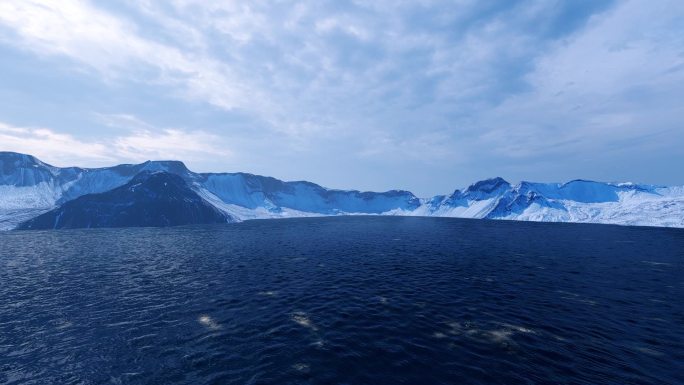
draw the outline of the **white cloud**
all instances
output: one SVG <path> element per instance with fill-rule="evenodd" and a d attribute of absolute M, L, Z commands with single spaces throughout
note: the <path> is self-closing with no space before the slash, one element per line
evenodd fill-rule
<path fill-rule="evenodd" d="M 12 151 L 34 155 L 40 158 L 61 164 L 73 164 L 69 162 L 83 162 L 99 164 L 111 163 L 115 158 L 106 145 L 99 143 L 90 143 L 79 140 L 70 135 L 57 133 L 47 128 L 38 128 L 16 127 L 0 122 L 0 141 L 4 151 Z"/>
<path fill-rule="evenodd" d="M 187 132 L 183 130 L 167 128 L 154 131 L 138 128 L 123 135 L 94 141 L 81 140 L 71 135 L 57 132 L 47 128 L 17 127 L 0 122 L 0 142 L 3 146 L 2 150 L 31 154 L 45 161 L 59 165 L 78 165 L 82 164 L 109 165 L 116 162 L 141 162 L 147 160 L 170 160 L 204 161 L 209 158 L 220 159 L 228 159 L 232 156 L 223 139 L 211 134 L 200 131 Z M 132 116 L 133 121 L 145 123 Z"/>
<path fill-rule="evenodd" d="M 114 139 L 114 147 L 119 156 L 128 159 L 140 160 L 151 159 L 159 159 L 205 160 L 211 157 L 231 157 L 231 152 L 221 144 L 222 139 L 214 135 L 199 131 L 189 132 L 177 129 L 165 129 L 160 132 L 142 131 Z"/>
<path fill-rule="evenodd" d="M 400 169 L 409 165 L 416 174 L 433 172 L 464 178 L 495 175 L 512 164 L 527 162 L 528 171 L 540 166 L 533 160 L 546 156 L 549 166 L 563 169 L 591 154 L 604 168 L 612 166 L 612 156 L 595 154 L 638 149 L 641 153 L 684 144 L 681 107 L 676 104 L 684 98 L 683 3 L 673 0 L 646 4 L 642 1 L 621 1 L 609 6 L 596 3 L 532 0 L 524 2 L 434 1 L 273 1 L 127 0 L 119 4 L 81 0 L 0 0 L 0 43 L 40 55 L 64 68 L 64 61 L 106 81 L 101 105 L 83 110 L 104 110 L 103 103 L 146 98 L 141 108 L 117 105 L 106 109 L 133 112 L 150 121 L 181 121 L 190 126 L 156 128 L 132 115 L 98 115 L 98 123 L 128 131 L 108 142 L 106 156 L 141 159 L 145 157 L 210 158 L 225 151 L 221 143 L 231 142 L 234 167 L 254 167 L 271 175 L 288 174 L 295 163 L 300 177 L 332 178 L 330 170 L 322 170 L 321 153 L 355 169 L 348 174 L 371 173 L 359 165 L 376 162 Z M 209 160 L 206 168 L 225 169 Z M 127 100 L 125 93 L 138 91 L 142 91 Z M 169 104 L 168 95 L 181 100 Z M 167 110 L 180 105 L 182 112 Z M 153 116 L 168 112 L 162 120 Z"/>
<path fill-rule="evenodd" d="M 124 129 L 133 131 L 137 130 L 144 131 L 155 129 L 155 127 L 149 123 L 144 121 L 136 116 L 129 114 L 110 114 L 94 113 L 96 120 L 111 128 L 120 129 Z"/>
<path fill-rule="evenodd" d="M 235 1 L 213 2 L 190 0 L 172 0 L 173 7 L 180 13 L 185 14 L 191 14 L 196 18 L 202 21 L 202 25 L 207 25 L 212 27 L 222 34 L 229 36 L 232 40 L 241 45 L 249 43 L 255 35 L 263 35 L 267 28 L 267 21 L 265 15 L 255 9 L 264 3 L 255 1 L 245 2 Z M 162 14 L 158 11 L 156 15 Z"/>
<path fill-rule="evenodd" d="M 200 53 L 185 52 L 175 47 L 144 38 L 139 33 L 136 25 L 99 9 L 84 0 L 67 0 L 56 2 L 45 0 L 0 1 L 0 22 L 15 31 L 17 39 L 5 35 L 4 40 L 21 48 L 30 50 L 40 55 L 63 55 L 98 72 L 105 79 L 124 77 L 137 81 L 163 84 L 178 87 L 182 96 L 203 100 L 210 104 L 226 109 L 241 108 L 264 109 L 268 100 L 256 90 L 252 89 L 224 64 Z M 167 19 L 166 24 L 176 28 L 182 28 L 182 24 L 171 24 Z M 149 70 L 157 71 L 151 78 Z"/>
<path fill-rule="evenodd" d="M 616 9 L 591 20 L 587 28 L 568 39 L 557 41 L 539 36 L 528 26 L 542 22 L 558 8 L 556 3 L 532 2 L 468 25 L 479 3 L 465 2 L 448 6 L 441 2 L 357 3 L 339 9 L 329 4 L 178 0 L 169 3 L 150 0 L 127 3 L 159 31 L 149 35 L 140 30 L 145 22 L 99 8 L 84 0 L 65 0 L 58 3 L 47 0 L 9 0 L 0 3 L 0 22 L 16 33 L 15 45 L 42 55 L 62 55 L 93 70 L 106 79 L 142 82 L 169 87 L 173 94 L 228 110 L 243 110 L 270 126 L 273 131 L 291 136 L 291 146 L 326 139 L 339 133 L 385 137 L 390 133 L 394 144 L 415 136 L 432 137 L 450 129 L 452 139 L 479 133 L 482 145 L 492 145 L 501 152 L 519 156 L 537 151 L 546 144 L 566 143 L 595 130 L 626 132 L 628 126 L 637 133 L 645 131 L 627 123 L 639 119 L 612 100 L 607 107 L 606 100 L 637 86 L 664 89 L 680 79 L 682 36 L 677 23 L 682 14 L 681 3 L 672 0 L 646 7 L 638 1 L 620 3 Z M 414 22 L 413 15 L 428 12 L 431 25 Z M 352 42 L 340 41 L 334 30 L 353 37 Z M 517 82 L 532 88 L 524 93 L 509 84 Z M 470 141 L 453 141 L 455 146 L 472 148 Z M 508 63 L 522 67 L 508 73 Z M 466 116 L 467 120 L 449 119 L 450 115 Z M 363 154 L 365 142 L 355 144 Z M 545 136 L 554 138 L 550 143 L 539 139 Z M 666 74 L 667 65 L 675 72 Z M 6 43 L 14 36 L 4 35 Z"/>
<path fill-rule="evenodd" d="M 681 19 L 684 15 L 684 5 L 678 1 L 662 2 L 644 7 L 641 1 L 622 2 L 613 10 L 593 18 L 586 27 L 570 38 L 560 42 L 551 50 L 537 60 L 534 70 L 526 76 L 531 87 L 529 91 L 511 96 L 491 111 L 482 114 L 479 124 L 483 144 L 491 146 L 496 153 L 515 158 L 556 154 L 576 156 L 612 150 L 611 143 L 631 141 L 631 146 L 618 146 L 621 151 L 631 152 L 636 145 L 643 150 L 653 147 L 665 147 L 684 140 L 684 133 L 680 125 L 684 115 L 679 102 L 684 96 L 684 37 L 681 33 Z"/>

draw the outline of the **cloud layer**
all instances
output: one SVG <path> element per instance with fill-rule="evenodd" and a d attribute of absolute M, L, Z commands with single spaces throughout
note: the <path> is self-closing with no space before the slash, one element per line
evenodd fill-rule
<path fill-rule="evenodd" d="M 19 78 L 0 96 L 17 101 L 1 109 L 3 147 L 58 157 L 65 161 L 109 159 L 188 158 L 204 169 L 249 171 L 296 179 L 309 179 L 332 187 L 409 188 L 426 195 L 449 190 L 474 179 L 497 175 L 511 179 L 564 180 L 576 177 L 684 184 L 672 164 L 684 161 L 683 113 L 677 104 L 684 94 L 684 4 L 675 0 L 606 2 L 533 1 L 490 3 L 473 1 L 365 2 L 355 1 L 211 2 L 191 0 L 106 2 L 25 0 L 0 2 L 0 52 L 9 59 L 6 73 L 17 73 Z M 36 77 L 57 85 L 37 93 Z M 83 153 L 68 149 L 70 141 L 83 142 Z M 27 102 L 42 114 L 28 114 Z M 51 127 L 47 129 L 15 128 L 35 126 Z"/>
<path fill-rule="evenodd" d="M 95 140 L 89 141 L 80 139 L 71 135 L 59 133 L 47 128 L 25 127 L 16 127 L 0 122 L 0 141 L 6 149 L 18 152 L 34 155 L 46 162 L 61 166 L 79 166 L 84 164 L 102 166 L 110 166 L 117 162 L 141 162 L 152 159 L 161 160 L 185 159 L 192 162 L 208 156 L 231 157 L 231 152 L 220 145 L 222 139 L 214 135 L 199 131 L 189 132 L 178 129 L 157 129 L 151 130 L 138 128 L 123 135 L 111 138 L 106 141 Z"/>

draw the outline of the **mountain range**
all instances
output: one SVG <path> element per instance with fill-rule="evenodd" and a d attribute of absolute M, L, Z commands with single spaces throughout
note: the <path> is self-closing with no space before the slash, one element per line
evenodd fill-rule
<path fill-rule="evenodd" d="M 420 199 L 408 191 L 367 192 L 329 189 L 307 181 L 287 182 L 273 178 L 245 173 L 194 173 L 179 161 L 149 161 L 138 164 L 125 164 L 104 168 L 54 167 L 30 155 L 0 151 L 0 229 L 35 229 L 145 226 L 167 226 L 200 223 L 224 223 L 251 219 L 341 215 L 388 215 L 431 216 L 539 221 L 605 223 L 629 225 L 684 227 L 684 186 L 671 187 L 628 183 L 607 183 L 583 180 L 575 180 L 565 183 L 537 183 L 524 181 L 514 185 L 499 177 L 477 182 L 463 189 L 458 189 L 450 194 Z"/>

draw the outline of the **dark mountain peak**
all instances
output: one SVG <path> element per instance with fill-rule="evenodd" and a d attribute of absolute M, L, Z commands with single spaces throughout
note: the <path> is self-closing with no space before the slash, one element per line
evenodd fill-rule
<path fill-rule="evenodd" d="M 571 180 L 562 184 L 562 187 L 574 185 L 583 184 L 604 184 L 606 183 L 597 182 L 589 180 L 581 179 L 573 179 L 575 180 Z"/>
<path fill-rule="evenodd" d="M 407 197 L 411 199 L 418 198 L 411 192 L 406 190 L 396 189 L 392 189 L 394 190 L 389 190 L 382 193 L 379 193 L 386 196 L 395 197 L 403 197 L 401 196 Z M 372 194 L 375 192 L 369 192 L 368 193 Z"/>
<path fill-rule="evenodd" d="M 471 185 L 466 189 L 466 193 L 471 192 L 481 192 L 490 193 L 498 190 L 502 188 L 510 188 L 510 185 L 507 181 L 500 177 L 495 177 L 479 181 Z"/>
<path fill-rule="evenodd" d="M 456 192 L 451 196 L 455 199 L 478 200 L 488 199 L 502 194 L 506 191 L 510 190 L 511 186 L 507 181 L 499 177 L 495 177 L 477 182 L 471 185 L 461 194 L 457 196 Z"/>
<path fill-rule="evenodd" d="M 159 227 L 206 223 L 223 223 L 233 221 L 231 217 L 212 206 L 190 188 L 183 178 L 173 173 L 163 171 L 159 172 L 143 171 L 135 176 L 124 185 L 103 193 L 85 195 L 67 202 L 60 207 L 21 224 L 17 229 L 48 229 L 71 228 L 112 227 L 137 227 L 152 226 Z"/>
<path fill-rule="evenodd" d="M 165 171 L 155 171 L 143 170 L 134 176 L 126 185 L 134 185 L 144 183 L 158 186 L 162 183 L 173 183 L 177 186 L 187 186 L 186 182 L 177 174 L 171 172 Z"/>
<path fill-rule="evenodd" d="M 190 202 L 204 202 L 202 198 L 193 190 L 189 186 L 187 182 L 179 175 L 171 172 L 163 171 L 149 171 L 145 170 L 137 174 L 127 183 L 120 187 L 98 195 L 108 194 L 113 197 L 123 200 L 129 199 L 138 202 L 154 200 L 159 201 L 175 201 L 179 199 L 186 199 Z"/>

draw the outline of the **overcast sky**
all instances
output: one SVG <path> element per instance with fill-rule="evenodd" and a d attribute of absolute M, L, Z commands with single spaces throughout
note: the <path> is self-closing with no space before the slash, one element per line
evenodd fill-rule
<path fill-rule="evenodd" d="M 446 193 L 480 179 L 499 175 L 509 180 L 566 181 L 574 178 L 684 185 L 684 0 L 584 1 L 428 1 L 280 1 L 132 0 L 128 1 L 2 0 L 0 4 L 0 150 L 26 152 L 58 166 L 101 166 L 155 159 L 179 159 L 195 171 L 244 171 L 290 180 L 308 180 L 330 187 L 369 190 L 408 189 L 421 196 Z"/>

